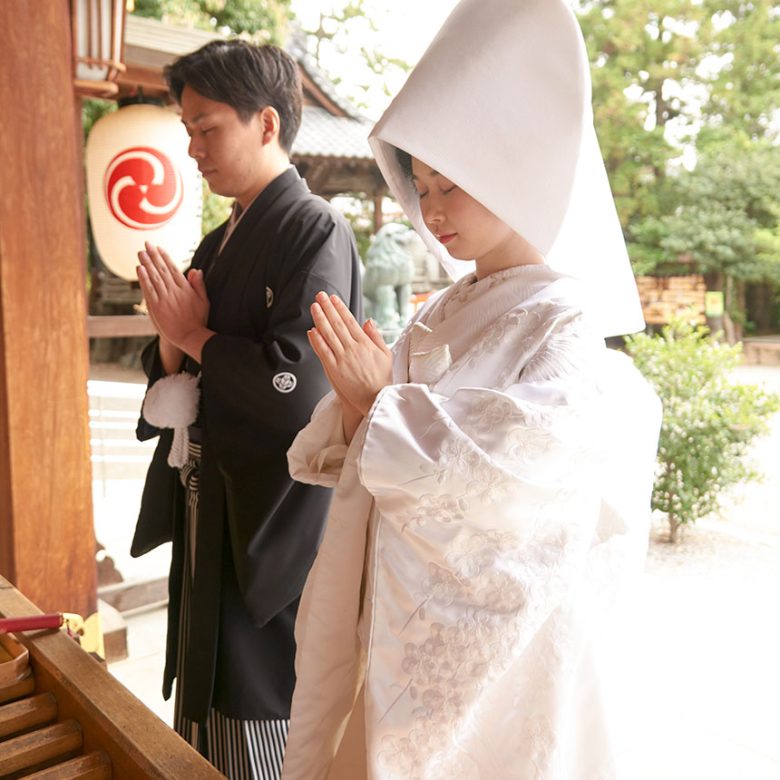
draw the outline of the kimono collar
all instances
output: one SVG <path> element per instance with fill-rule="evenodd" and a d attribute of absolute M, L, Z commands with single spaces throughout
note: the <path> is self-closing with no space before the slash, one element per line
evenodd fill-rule
<path fill-rule="evenodd" d="M 498 337 L 508 316 L 514 316 L 511 327 L 505 328 L 512 338 L 523 339 L 538 326 L 541 309 L 580 310 L 582 302 L 582 284 L 572 277 L 561 274 L 544 265 L 526 265 L 503 270 L 479 280 L 472 274 L 463 277 L 439 296 L 426 311 L 425 322 L 415 321 L 398 342 L 398 349 L 407 353 L 409 381 L 433 385 L 465 355 L 479 349 L 479 343 Z"/>
<path fill-rule="evenodd" d="M 245 209 L 241 208 L 237 201 L 234 201 L 228 221 L 220 245 L 218 253 L 222 252 L 232 235 L 247 213 L 265 210 L 283 192 L 289 187 L 298 182 L 303 183 L 303 181 L 295 168 L 291 166 L 273 180 L 251 200 Z"/>
<path fill-rule="evenodd" d="M 639 299 L 592 121 L 589 63 L 579 23 L 566 0 L 461 0 L 370 135 L 369 141 L 383 175 L 418 233 L 454 279 L 469 271 L 467 263 L 453 261 L 424 224 L 416 192 L 396 159 L 395 148 L 403 149 L 453 181 L 533 245 L 553 269 L 582 279 L 604 336 L 640 331 L 644 326 Z"/>
<path fill-rule="evenodd" d="M 265 210 L 287 189 L 297 183 L 304 183 L 295 167 L 291 165 L 268 184 L 253 200 L 241 214 L 241 216 L 250 212 L 261 211 Z"/>

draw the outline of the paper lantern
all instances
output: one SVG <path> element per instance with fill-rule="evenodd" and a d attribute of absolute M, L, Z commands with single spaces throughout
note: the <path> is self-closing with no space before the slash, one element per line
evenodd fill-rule
<path fill-rule="evenodd" d="M 102 261 L 114 274 L 128 280 L 136 280 L 137 254 L 147 241 L 166 250 L 180 269 L 187 265 L 201 237 L 202 195 L 200 174 L 194 161 L 187 154 L 189 139 L 178 116 L 171 110 L 152 104 L 134 104 L 122 108 L 95 123 L 87 141 L 86 156 L 88 202 L 94 240 Z"/>

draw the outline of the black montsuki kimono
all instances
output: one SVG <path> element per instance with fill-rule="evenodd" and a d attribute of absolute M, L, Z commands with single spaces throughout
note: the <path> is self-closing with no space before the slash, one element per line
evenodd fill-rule
<path fill-rule="evenodd" d="M 226 224 L 204 238 L 191 265 L 204 270 L 210 305 L 208 327 L 217 333 L 203 347 L 201 366 L 188 360 L 187 371 L 202 371 L 199 427 L 202 437 L 199 507 L 190 625 L 184 674 L 188 684 L 180 694 L 183 715 L 194 722 L 205 722 L 210 706 L 237 720 L 287 719 L 295 680 L 293 631 L 299 597 L 320 541 L 331 491 L 295 482 L 290 478 L 285 453 L 329 385 L 305 335 L 312 324 L 309 308 L 319 290 L 338 294 L 362 321 L 359 261 L 351 228 L 323 199 L 312 195 L 293 167 L 276 178 L 249 206 L 221 254 L 217 255 Z M 173 540 L 164 695 L 169 696 L 177 665 L 179 609 L 184 555 L 184 491 L 177 471 L 166 464 L 173 431 L 154 428 L 141 417 L 136 434 L 140 440 L 161 436 L 148 473 L 131 553 L 138 557 L 163 542 Z M 156 340 L 146 348 L 143 359 L 150 386 L 163 375 Z"/>

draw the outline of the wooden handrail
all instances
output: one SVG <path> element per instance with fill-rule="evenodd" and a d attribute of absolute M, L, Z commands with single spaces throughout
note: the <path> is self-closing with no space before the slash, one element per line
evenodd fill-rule
<path fill-rule="evenodd" d="M 73 721 L 79 723 L 83 754 L 87 755 L 104 751 L 110 760 L 114 777 L 130 780 L 170 780 L 175 777 L 190 780 L 216 780 L 223 777 L 220 773 L 117 681 L 105 668 L 61 630 L 19 633 L 14 636 L 28 651 L 34 679 L 34 693 L 39 694 L 50 692 L 57 700 L 56 726 Z M 15 617 L 40 613 L 36 606 L 0 576 L 0 617 Z M 67 727 L 68 738 L 73 740 L 72 727 Z"/>

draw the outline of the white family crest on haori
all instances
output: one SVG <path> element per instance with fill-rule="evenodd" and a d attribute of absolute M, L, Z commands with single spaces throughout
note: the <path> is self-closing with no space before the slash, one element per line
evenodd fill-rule
<path fill-rule="evenodd" d="M 273 376 L 272 381 L 274 388 L 281 393 L 289 393 L 293 391 L 297 385 L 297 377 L 290 372 L 280 372 Z"/>
<path fill-rule="evenodd" d="M 296 682 L 283 780 L 531 780 L 603 780 L 615 776 L 598 671 L 598 630 L 608 602 L 640 571 L 648 537 L 649 507 L 661 410 L 656 395 L 625 355 L 606 349 L 603 337 L 642 328 L 641 310 L 592 125 L 587 57 L 576 17 L 565 0 L 461 0 L 370 138 L 384 176 L 416 229 L 457 281 L 428 300 L 394 345 L 392 383 L 382 389 L 348 445 L 344 437 L 341 401 L 334 393 L 323 399 L 287 454 L 291 473 L 298 481 L 335 488 L 325 534 L 302 596 L 296 626 Z M 396 158 L 398 147 L 440 172 L 523 236 L 545 256 L 546 264 L 514 266 L 478 279 L 469 264 L 451 259 L 423 223 L 418 197 Z"/>

